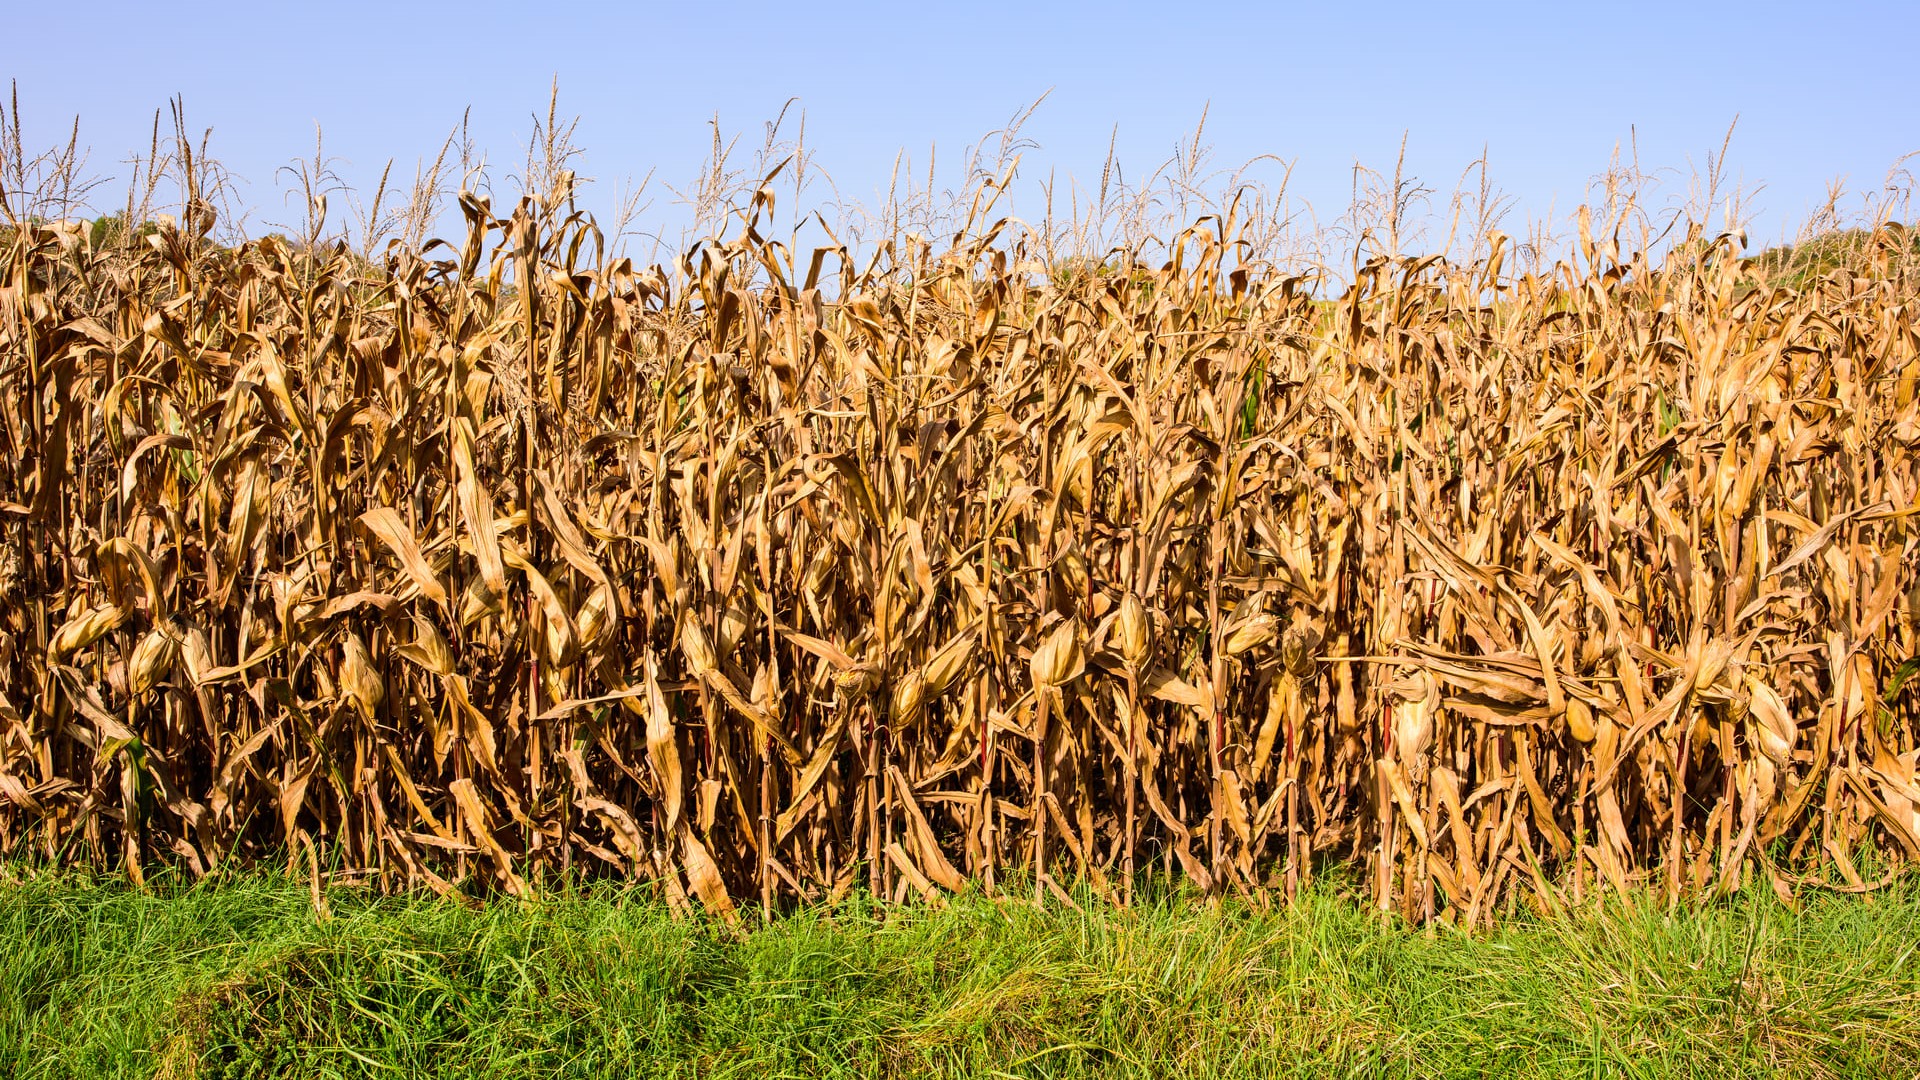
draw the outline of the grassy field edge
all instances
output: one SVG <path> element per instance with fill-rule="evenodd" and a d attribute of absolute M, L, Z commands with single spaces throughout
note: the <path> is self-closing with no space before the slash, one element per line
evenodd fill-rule
<path fill-rule="evenodd" d="M 744 933 L 681 919 L 633 892 L 600 887 L 530 902 L 459 903 L 334 889 L 320 918 L 302 881 L 261 873 L 220 884 L 130 886 L 66 873 L 0 885 L 0 1072 L 16 1077 L 481 1076 L 1465 1076 L 1524 1069 L 1534 1076 L 1902 1076 L 1920 1060 L 1920 972 L 1913 961 L 1920 889 L 1905 883 L 1872 898 L 1817 896 L 1794 912 L 1767 895 L 1671 912 L 1650 897 L 1609 901 L 1568 918 L 1516 918 L 1483 935 L 1389 925 L 1354 900 L 1321 888 L 1287 911 L 1201 903 L 1181 893 L 1125 910 L 1090 904 L 1080 911 L 968 896 L 939 909 L 849 905 L 805 910 Z"/>

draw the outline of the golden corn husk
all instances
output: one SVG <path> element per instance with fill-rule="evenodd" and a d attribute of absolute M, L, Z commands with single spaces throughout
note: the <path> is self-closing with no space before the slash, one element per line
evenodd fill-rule
<path fill-rule="evenodd" d="M 1566 703 L 1567 710 L 1565 716 L 1569 732 L 1574 738 L 1583 743 L 1594 742 L 1597 732 L 1593 710 L 1584 700 L 1576 697 L 1569 697 Z"/>
<path fill-rule="evenodd" d="M 605 640 L 614 623 L 613 602 L 604 586 L 596 586 L 589 593 L 574 617 L 578 634 L 578 645 L 582 653 L 590 652 Z"/>
<path fill-rule="evenodd" d="M 1079 676 L 1084 664 L 1079 639 L 1080 625 L 1077 619 L 1061 621 L 1034 652 L 1030 661 L 1030 672 L 1036 685 L 1049 688 L 1062 686 Z"/>
<path fill-rule="evenodd" d="M 167 626 L 154 627 L 144 635 L 128 659 L 128 673 L 129 691 L 137 697 L 145 694 L 174 667 L 179 655 L 179 641 Z"/>
<path fill-rule="evenodd" d="M 679 642 L 682 654 L 688 665 L 689 673 L 695 678 L 705 678 L 717 670 L 717 659 L 706 635 L 694 617 L 689 615 L 681 620 Z"/>
<path fill-rule="evenodd" d="M 1124 662 L 1131 671 L 1139 672 L 1150 657 L 1152 644 L 1150 619 L 1140 598 L 1129 592 L 1122 600 L 1114 622 L 1112 634 Z"/>
<path fill-rule="evenodd" d="M 342 662 L 340 670 L 340 688 L 347 702 L 369 721 L 385 700 L 386 688 L 384 679 L 376 668 L 364 642 L 358 634 L 349 634 L 342 643 Z"/>
<path fill-rule="evenodd" d="M 1758 744 L 1762 752 L 1778 769 L 1788 766 L 1797 737 L 1797 728 L 1780 695 L 1770 686 L 1756 678 L 1749 677 L 1750 716 L 1755 725 Z"/>
<path fill-rule="evenodd" d="M 1432 743 L 1436 713 L 1441 697 L 1437 680 L 1428 671 L 1418 669 L 1388 688 L 1395 701 L 1392 706 L 1394 744 L 1403 766 L 1413 773 L 1414 766 Z"/>
<path fill-rule="evenodd" d="M 918 720 L 926 699 L 927 683 L 919 670 L 915 669 L 908 672 L 894 683 L 892 698 L 892 715 L 896 724 L 904 726 Z"/>
<path fill-rule="evenodd" d="M 1279 632 L 1279 620 L 1271 613 L 1259 612 L 1239 623 L 1229 631 L 1225 648 L 1229 655 L 1240 655 L 1275 640 Z"/>
<path fill-rule="evenodd" d="M 870 693 L 880 684 L 880 672 L 877 666 L 869 663 L 859 663 L 835 675 L 835 684 L 840 693 L 849 698 L 857 698 Z"/>
<path fill-rule="evenodd" d="M 1313 651 L 1320 645 L 1320 635 L 1311 622 L 1303 613 L 1296 611 L 1283 635 L 1280 649 L 1282 664 L 1288 672 L 1298 679 L 1307 679 L 1314 670 Z"/>
<path fill-rule="evenodd" d="M 125 621 L 126 613 L 114 604 L 102 604 L 86 610 L 64 622 L 50 638 L 48 651 L 55 659 L 62 659 L 91 645 Z"/>

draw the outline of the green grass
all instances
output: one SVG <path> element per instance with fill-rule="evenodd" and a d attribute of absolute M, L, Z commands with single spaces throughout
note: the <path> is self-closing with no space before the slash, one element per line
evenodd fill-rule
<path fill-rule="evenodd" d="M 427 898 L 381 898 L 341 889 L 330 894 L 331 919 L 317 919 L 301 882 L 262 874 L 215 886 L 129 886 L 59 874 L 0 886 L 0 1074 L 17 1078 L 191 1076 L 441 1077 L 824 1076 L 1483 1076 L 1911 1076 L 1920 1062 L 1920 889 L 1905 887 L 1871 899 L 1815 897 L 1798 914 L 1759 896 L 1671 916 L 1649 900 L 1548 921 L 1517 919 L 1484 936 L 1383 926 L 1357 903 L 1322 890 L 1291 910 L 1267 913 L 1176 898 L 1123 911 L 1089 905 L 1085 913 L 969 897 L 942 909 L 879 910 L 857 905 L 799 913 L 742 935 L 679 920 L 639 894 L 600 890 L 529 904 L 501 900 L 473 908 Z"/>

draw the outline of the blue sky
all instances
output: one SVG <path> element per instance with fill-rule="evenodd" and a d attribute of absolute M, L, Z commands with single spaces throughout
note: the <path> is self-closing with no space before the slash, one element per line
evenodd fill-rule
<path fill-rule="evenodd" d="M 578 116 L 591 207 L 606 212 L 621 181 L 655 172 L 651 216 L 667 223 L 680 213 L 662 184 L 690 181 L 711 145 L 713 116 L 746 147 L 791 97 L 805 114 L 807 142 L 847 198 L 874 201 L 903 149 L 922 164 L 932 143 L 945 163 L 1041 94 L 1051 92 L 1027 125 L 1023 178 L 1064 177 L 1096 185 L 1111 135 L 1130 179 L 1152 171 L 1207 109 L 1206 140 L 1220 166 L 1270 153 L 1293 163 L 1289 192 L 1329 217 L 1346 207 L 1356 162 L 1389 170 L 1405 133 L 1408 170 L 1444 195 L 1486 147 L 1493 180 L 1527 214 L 1570 211 L 1617 147 L 1636 137 L 1642 166 L 1669 169 L 1676 194 L 1739 117 L 1728 164 L 1732 177 L 1753 189 L 1756 240 L 1780 237 L 1841 177 L 1854 192 L 1877 189 L 1894 161 L 1920 148 L 1920 96 L 1910 72 L 1920 34 L 1920 3 L 1746 4 L 1133 4 L 606 4 L 270 3 L 244 4 L 17 4 L 0 72 L 17 80 L 28 141 L 52 141 L 77 113 L 95 172 L 114 176 L 128 150 L 145 146 L 153 110 L 182 93 L 193 126 L 214 128 L 212 151 L 237 175 L 255 227 L 292 216 L 275 184 L 277 167 L 311 151 L 316 120 L 344 178 L 368 187 L 390 156 L 402 172 L 433 151 L 470 105 L 474 139 L 501 169 L 516 162 L 556 75 L 563 115 Z"/>

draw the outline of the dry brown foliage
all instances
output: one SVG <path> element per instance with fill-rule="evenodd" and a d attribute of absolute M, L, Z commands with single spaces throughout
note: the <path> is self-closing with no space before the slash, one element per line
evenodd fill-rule
<path fill-rule="evenodd" d="M 1685 895 L 1816 882 L 1866 890 L 1858 860 L 1893 869 L 1920 858 L 1920 703 L 1900 682 L 1916 666 L 1920 270 L 1898 225 L 1880 228 L 1856 264 L 1788 289 L 1704 235 L 1657 263 L 1586 235 L 1543 271 L 1504 272 L 1505 239 L 1473 265 L 1386 256 L 1356 265 L 1337 300 L 1297 276 L 1236 261 L 1238 221 L 1213 215 L 1169 243 L 1170 261 L 1063 279 L 1035 274 L 1013 229 L 970 222 L 946 248 L 898 245 L 865 272 L 831 248 L 800 256 L 756 231 L 761 204 L 663 271 L 608 257 L 559 178 L 557 191 L 502 215 L 468 194 L 463 246 L 390 246 L 380 266 L 325 245 L 209 244 L 210 208 L 114 251 L 67 227 L 8 229 L 0 282 L 0 844 L 9 855 L 127 869 L 171 860 L 199 874 L 260 857 L 445 891 L 478 882 L 525 894 L 564 869 L 652 880 L 682 909 L 873 891 L 934 896 L 1015 872 L 1044 895 L 1072 880 L 1124 900 L 1142 874 L 1178 874 L 1209 892 L 1287 895 L 1330 861 L 1357 867 L 1382 909 L 1475 924 L 1512 901 L 1549 906 L 1640 883 Z"/>

